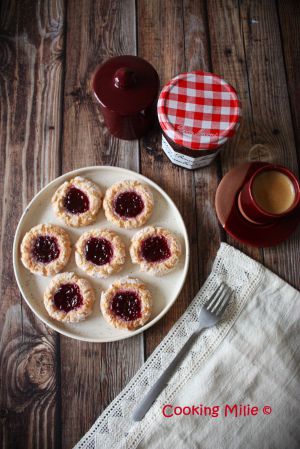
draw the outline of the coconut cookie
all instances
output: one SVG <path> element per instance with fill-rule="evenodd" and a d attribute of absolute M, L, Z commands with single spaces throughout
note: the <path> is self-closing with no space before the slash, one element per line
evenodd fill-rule
<path fill-rule="evenodd" d="M 99 187 L 91 181 L 82 177 L 78 176 L 63 183 L 56 191 L 52 198 L 52 203 L 55 214 L 60 218 L 62 218 L 67 225 L 74 227 L 79 227 L 88 225 L 94 222 L 97 214 L 102 204 L 103 195 Z"/>
<path fill-rule="evenodd" d="M 108 221 L 122 228 L 136 228 L 144 225 L 152 213 L 154 202 L 152 193 L 149 187 L 136 180 L 126 180 L 112 185 L 106 192 L 103 203 L 104 212 Z"/>
<path fill-rule="evenodd" d="M 71 253 L 71 244 L 69 236 L 62 228 L 56 225 L 46 224 L 39 224 L 26 233 L 21 244 L 21 259 L 24 266 L 33 273 L 40 274 L 44 276 L 50 276 L 59 272 L 64 268 L 68 261 Z"/>
<path fill-rule="evenodd" d="M 146 285 L 139 280 L 128 277 L 115 282 L 104 292 L 102 292 L 100 304 L 102 313 L 106 321 L 111 325 L 117 328 L 132 330 L 144 325 L 149 319 L 152 311 L 152 300 L 151 295 Z"/>
<path fill-rule="evenodd" d="M 78 277 L 75 273 L 70 272 L 68 273 L 62 273 L 54 277 L 47 288 L 44 294 L 44 304 L 47 311 L 51 318 L 61 322 L 78 322 L 87 318 L 87 316 L 91 314 L 95 298 L 94 290 L 86 280 Z"/>
<path fill-rule="evenodd" d="M 94 229 L 83 234 L 76 243 L 75 252 L 75 256 L 76 264 L 90 276 L 105 278 L 112 274 L 120 271 L 125 263 L 125 246 L 121 238 L 114 232 L 108 229 Z"/>
<path fill-rule="evenodd" d="M 173 233 L 167 229 L 160 227 L 155 227 L 149 226 L 135 233 L 131 241 L 130 252 L 132 262 L 140 265 L 141 271 L 147 272 L 150 274 L 159 276 L 167 273 L 174 269 L 178 262 L 181 254 L 181 245 Z"/>

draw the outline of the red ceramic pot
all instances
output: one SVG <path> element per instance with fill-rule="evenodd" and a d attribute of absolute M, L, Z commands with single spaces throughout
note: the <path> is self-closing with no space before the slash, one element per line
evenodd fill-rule
<path fill-rule="evenodd" d="M 264 224 L 272 222 L 275 220 L 288 216 L 294 211 L 299 204 L 300 200 L 300 187 L 298 179 L 295 176 L 289 169 L 280 165 L 273 164 L 269 164 L 256 170 L 248 181 L 243 187 L 240 193 L 238 201 L 240 210 L 244 217 L 253 222 L 259 224 Z M 262 207 L 255 198 L 255 195 L 253 191 L 253 185 L 258 176 L 267 171 L 274 171 L 282 173 L 288 177 L 294 189 L 294 198 L 291 205 L 281 213 L 272 213 L 263 208 Z"/>
<path fill-rule="evenodd" d="M 148 132 L 155 118 L 156 108 L 156 104 L 159 88 L 159 78 L 157 73 L 153 66 L 143 59 L 135 56 L 126 55 L 112 58 L 108 60 L 98 68 L 94 74 L 92 81 L 92 86 L 94 94 L 99 103 L 104 119 L 105 124 L 112 135 L 118 138 L 128 140 L 138 139 Z"/>

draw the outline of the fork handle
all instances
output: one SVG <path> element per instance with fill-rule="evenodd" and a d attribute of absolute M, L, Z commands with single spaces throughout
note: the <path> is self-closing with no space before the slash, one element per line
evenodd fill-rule
<path fill-rule="evenodd" d="M 178 353 L 163 372 L 154 384 L 150 389 L 143 399 L 136 407 L 133 412 L 133 421 L 141 421 L 152 405 L 156 399 L 165 387 L 172 376 L 177 367 L 180 363 L 194 342 L 199 333 L 202 329 L 198 329 L 198 330 L 191 334 L 191 335 L 184 345 Z"/>

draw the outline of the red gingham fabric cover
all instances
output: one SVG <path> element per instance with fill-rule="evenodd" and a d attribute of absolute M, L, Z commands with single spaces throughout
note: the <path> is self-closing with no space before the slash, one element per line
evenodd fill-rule
<path fill-rule="evenodd" d="M 183 73 L 170 80 L 164 87 L 159 97 L 158 104 L 158 116 L 161 127 L 166 135 L 177 144 L 195 150 L 203 150 L 214 149 L 225 143 L 229 137 L 233 136 L 239 124 L 241 113 L 241 108 L 235 89 L 219 76 L 211 73 L 200 71 Z"/>

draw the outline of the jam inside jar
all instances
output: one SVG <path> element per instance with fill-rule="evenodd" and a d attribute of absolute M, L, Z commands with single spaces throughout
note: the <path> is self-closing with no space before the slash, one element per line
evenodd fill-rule
<path fill-rule="evenodd" d="M 229 138 L 233 137 L 239 125 L 241 113 L 240 103 L 235 89 L 218 75 L 211 73 L 198 71 L 179 74 L 165 85 L 159 97 L 157 109 L 159 121 L 162 131 L 162 149 L 173 164 L 189 169 L 195 169 L 209 165 L 216 157 L 221 148 Z"/>

